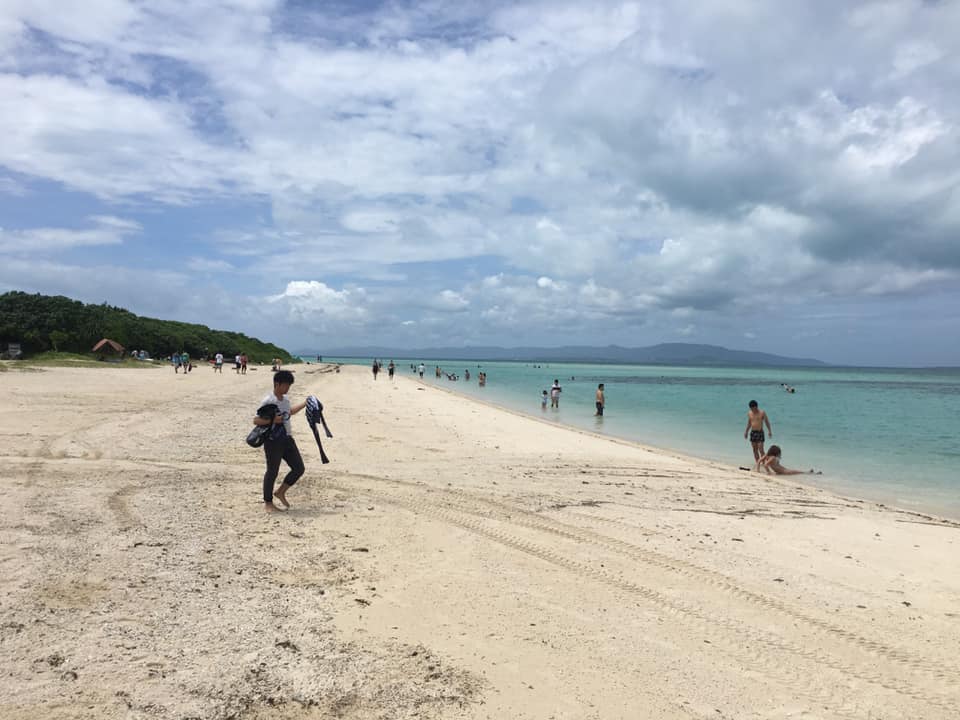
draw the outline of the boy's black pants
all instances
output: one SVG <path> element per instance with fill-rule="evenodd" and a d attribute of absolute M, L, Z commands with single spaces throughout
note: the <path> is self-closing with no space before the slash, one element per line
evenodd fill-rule
<path fill-rule="evenodd" d="M 274 485 L 279 472 L 281 460 L 287 463 L 290 469 L 282 481 L 290 487 L 303 475 L 305 469 L 304 464 L 294 438 L 288 436 L 280 440 L 273 441 L 269 440 L 264 443 L 264 448 L 266 460 L 266 470 L 263 480 L 263 494 L 264 502 L 272 502 Z"/>

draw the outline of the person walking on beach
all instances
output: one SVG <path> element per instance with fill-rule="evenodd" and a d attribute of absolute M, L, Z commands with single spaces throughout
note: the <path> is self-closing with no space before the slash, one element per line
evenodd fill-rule
<path fill-rule="evenodd" d="M 748 418 L 744 434 L 745 439 L 749 436 L 754 455 L 755 462 L 759 462 L 760 458 L 764 455 L 764 446 L 765 438 L 763 428 L 765 423 L 772 439 L 772 428 L 766 412 L 760 409 L 756 400 L 751 400 L 749 403 Z"/>
<path fill-rule="evenodd" d="M 376 358 L 373 362 L 372 367 L 373 376 L 374 380 L 377 380 L 377 378 L 379 371 L 379 364 Z"/>
<path fill-rule="evenodd" d="M 222 352 L 216 352 L 215 359 L 214 370 L 222 375 L 223 358 L 224 359 Z"/>
<path fill-rule="evenodd" d="M 286 499 L 286 493 L 304 473 L 305 469 L 301 455 L 292 434 L 290 418 L 304 409 L 306 401 L 291 407 L 290 400 L 287 396 L 294 381 L 294 375 L 289 371 L 282 370 L 275 372 L 273 380 L 273 392 L 264 397 L 259 406 L 274 405 L 278 408 L 273 420 L 256 415 L 253 419 L 254 425 L 263 426 L 273 423 L 274 427 L 271 434 L 263 444 L 266 462 L 266 469 L 263 479 L 263 498 L 265 510 L 271 512 L 278 510 L 273 501 L 277 498 L 286 509 L 291 506 Z M 286 462 L 290 469 L 279 488 L 274 490 L 275 482 L 279 472 L 281 461 Z"/>
<path fill-rule="evenodd" d="M 395 371 L 395 365 L 393 361 L 391 360 L 388 366 L 388 376 L 390 380 L 393 380 Z"/>
<path fill-rule="evenodd" d="M 555 379 L 553 384 L 550 390 L 551 406 L 552 409 L 559 409 L 559 399 L 562 389 L 559 385 L 558 379 Z"/>
<path fill-rule="evenodd" d="M 418 365 L 417 370 L 418 374 L 421 379 L 423 378 L 425 370 L 425 366 L 422 362 Z"/>
<path fill-rule="evenodd" d="M 599 383 L 596 393 L 596 411 L 595 416 L 602 417 L 604 413 L 605 402 L 604 383 Z"/>
<path fill-rule="evenodd" d="M 240 355 L 241 365 L 241 375 L 245 375 L 247 371 L 248 358 L 245 352 Z"/>
<path fill-rule="evenodd" d="M 780 463 L 782 452 L 779 446 L 775 445 L 771 445 L 768 451 L 757 461 L 756 468 L 758 472 L 762 469 L 769 474 L 788 475 L 811 474 L 822 474 L 822 472 L 811 469 L 808 471 L 797 470 L 784 467 Z"/>

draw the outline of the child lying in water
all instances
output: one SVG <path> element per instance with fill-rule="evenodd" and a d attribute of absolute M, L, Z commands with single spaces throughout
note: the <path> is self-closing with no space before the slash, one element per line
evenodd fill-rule
<path fill-rule="evenodd" d="M 781 449 L 776 445 L 771 445 L 764 456 L 759 459 L 756 466 L 756 471 L 765 470 L 768 474 L 772 473 L 780 475 L 815 474 L 822 474 L 822 472 L 811 469 L 807 472 L 800 470 L 789 469 L 780 464 L 781 454 Z"/>

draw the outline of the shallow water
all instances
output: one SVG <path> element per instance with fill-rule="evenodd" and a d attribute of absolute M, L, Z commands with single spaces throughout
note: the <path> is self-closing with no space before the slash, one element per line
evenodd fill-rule
<path fill-rule="evenodd" d="M 427 364 L 426 380 L 441 387 L 564 424 L 735 465 L 752 465 L 751 445 L 743 438 L 748 401 L 754 398 L 769 415 L 773 428 L 772 442 L 782 446 L 784 466 L 800 469 L 816 468 L 825 474 L 800 479 L 843 493 L 911 509 L 960 517 L 960 369 L 748 368 L 712 368 L 585 364 L 436 361 Z M 541 411 L 540 396 L 558 378 L 563 389 L 559 410 Z M 599 382 L 605 383 L 607 405 L 604 417 L 594 418 L 594 394 Z M 411 360 L 395 359 L 399 375 L 412 376 Z M 433 377 L 437 365 L 461 378 L 456 382 Z M 488 373 L 487 387 L 479 388 L 475 374 L 481 368 Z M 369 364 L 369 360 L 342 359 L 343 363 Z M 796 387 L 795 394 L 785 392 L 781 383 Z M 469 383 L 462 379 L 467 368 L 472 375 Z"/>

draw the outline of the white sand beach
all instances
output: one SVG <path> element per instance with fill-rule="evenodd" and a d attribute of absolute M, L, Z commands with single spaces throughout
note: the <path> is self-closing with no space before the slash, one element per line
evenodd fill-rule
<path fill-rule="evenodd" d="M 271 388 L 270 368 L 218 375 L 202 366 L 186 377 L 168 369 L 10 369 L 0 374 L 0 447 L 5 505 L 0 524 L 0 718 L 213 718 L 218 719 L 531 718 L 960 718 L 960 524 L 839 496 L 789 479 L 772 478 L 552 425 L 422 385 L 409 375 L 374 380 L 366 368 L 299 365 L 290 398 L 318 395 L 335 438 L 323 442 L 332 463 L 323 466 L 303 414 L 294 417 L 294 430 L 308 472 L 288 494 L 292 510 L 267 515 L 260 500 L 264 455 L 243 443 L 256 405 Z"/>

